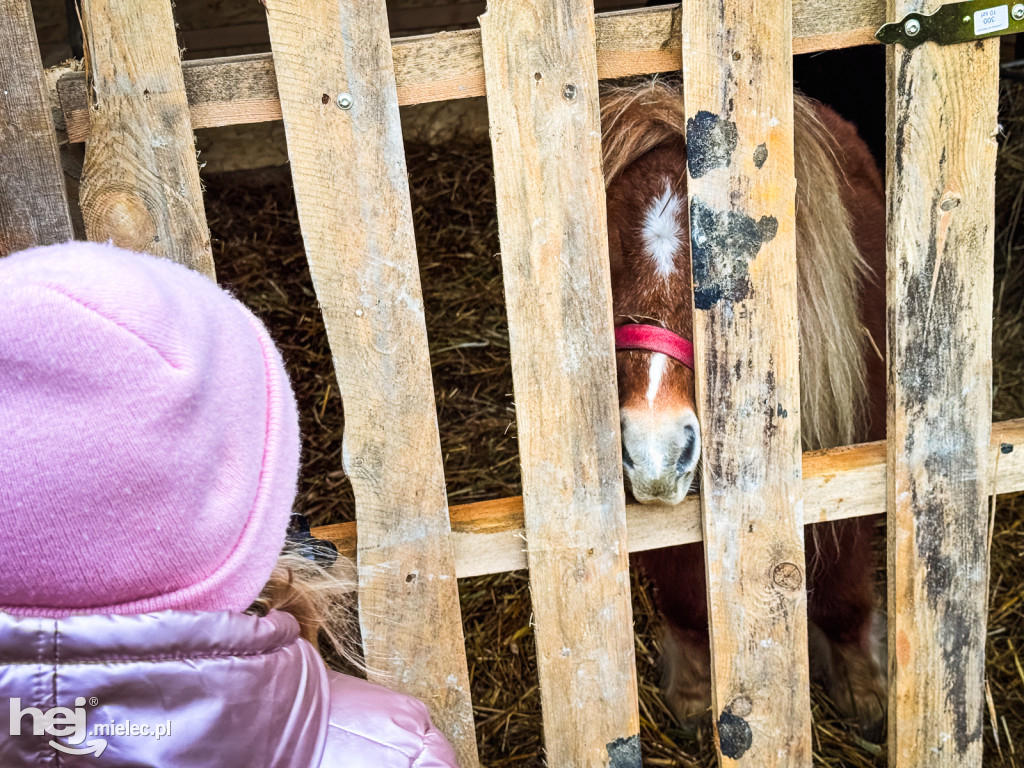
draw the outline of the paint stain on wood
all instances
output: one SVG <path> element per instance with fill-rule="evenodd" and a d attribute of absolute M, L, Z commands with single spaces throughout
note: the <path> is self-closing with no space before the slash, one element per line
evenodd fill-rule
<path fill-rule="evenodd" d="M 932 602 L 937 602 L 944 596 L 948 594 L 953 582 L 955 562 L 947 550 L 942 505 L 938 500 L 927 500 L 922 504 L 915 531 L 915 543 L 919 555 L 929 566 L 925 576 L 925 584 L 928 597 Z M 916 488 L 911 492 L 917 497 Z"/>
<path fill-rule="evenodd" d="M 687 162 L 690 174 L 694 178 L 700 178 L 712 170 L 729 165 L 731 157 L 737 146 L 738 136 L 736 124 L 708 111 L 699 111 L 695 116 L 687 120 L 686 137 L 686 148 Z"/>
<path fill-rule="evenodd" d="M 924 581 L 927 600 L 942 611 L 943 630 L 937 641 L 948 676 L 945 699 L 946 711 L 952 715 L 952 744 L 959 756 L 966 757 L 982 736 L 983 708 L 971 704 L 972 691 L 980 690 L 983 684 L 977 665 L 971 663 L 974 650 L 984 643 L 984 624 L 976 623 L 968 603 L 971 594 L 960 587 L 964 580 L 963 563 L 983 564 L 985 560 L 985 540 L 980 537 L 963 536 L 956 520 L 951 518 L 943 500 L 951 496 L 952 487 L 946 483 L 923 488 L 913 479 L 910 488 L 912 507 L 916 510 L 915 545 L 920 562 L 927 563 Z M 971 429 L 961 412 L 945 419 L 948 437 L 928 445 L 922 463 L 931 478 L 952 478 L 965 471 L 964 460 L 976 459 L 964 442 Z M 906 350 L 922 360 L 931 351 L 929 335 L 921 330 L 906 337 Z M 905 410 L 921 419 L 926 417 L 926 383 L 909 381 L 903 389 L 908 393 L 918 388 L 922 396 Z M 959 495 L 967 500 L 968 508 L 984 508 L 984 499 L 979 499 L 975 488 L 958 489 Z M 932 362 L 941 366 L 962 364 L 962 350 L 951 359 L 943 359 L 941 350 L 934 350 Z M 959 294 L 954 287 L 945 287 L 941 274 L 937 281 L 938 295 L 954 297 L 949 306 L 958 305 Z M 921 304 L 925 286 L 917 286 L 917 290 L 906 294 L 907 305 Z M 911 434 L 904 439 L 907 456 L 917 456 L 917 435 Z M 977 475 L 981 471 L 974 466 L 972 474 Z"/>
<path fill-rule="evenodd" d="M 695 307 L 700 310 L 708 310 L 724 299 L 733 303 L 748 298 L 751 289 L 748 266 L 763 244 L 774 238 L 778 230 L 778 222 L 773 216 L 765 216 L 756 221 L 745 214 L 734 211 L 716 211 L 695 196 L 691 201 L 691 244 Z"/>
<path fill-rule="evenodd" d="M 752 730 L 745 719 L 731 711 L 731 706 L 720 715 L 716 724 L 722 756 L 734 759 L 740 759 L 752 745 Z"/>
<path fill-rule="evenodd" d="M 983 720 L 983 708 L 971 707 L 968 701 L 970 689 L 982 683 L 970 671 L 970 658 L 977 643 L 984 643 L 984 637 L 975 636 L 976 624 L 961 612 L 948 612 L 945 617 L 946 624 L 942 640 L 942 653 L 951 677 L 946 692 L 946 702 L 953 715 L 953 737 L 958 756 L 966 756 L 972 745 L 982 738 Z"/>
<path fill-rule="evenodd" d="M 638 734 L 617 739 L 606 746 L 609 758 L 608 768 L 639 768 L 642 764 L 640 738 Z"/>
<path fill-rule="evenodd" d="M 765 143 L 761 143 L 756 148 L 753 155 L 753 160 L 755 165 L 759 170 L 767 160 L 768 154 L 767 148 Z"/>

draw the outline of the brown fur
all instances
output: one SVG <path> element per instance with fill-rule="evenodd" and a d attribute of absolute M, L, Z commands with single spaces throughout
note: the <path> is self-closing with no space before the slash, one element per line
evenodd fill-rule
<path fill-rule="evenodd" d="M 884 360 L 877 350 L 884 349 L 884 192 L 873 158 L 852 127 L 829 109 L 797 94 L 794 99 L 797 246 L 801 365 L 801 428 L 806 449 L 825 448 L 880 437 L 884 432 L 885 397 Z M 657 323 L 692 339 L 692 290 L 688 224 L 683 212 L 678 221 L 683 244 L 669 279 L 657 277 L 640 241 L 643 213 L 669 182 L 680 199 L 686 198 L 685 125 L 680 82 L 657 78 L 635 87 L 606 89 L 601 100 L 615 322 L 631 319 Z M 873 600 L 871 569 L 871 521 L 863 518 L 813 527 L 808 538 L 809 615 L 828 652 L 817 652 L 814 669 L 840 705 L 867 725 L 882 719 L 878 671 L 868 652 Z M 667 700 L 680 719 L 689 718 L 707 706 L 707 611 L 702 545 L 691 545 L 644 553 L 639 560 L 655 585 L 659 606 L 667 621 L 665 681 Z M 632 351 L 618 354 L 620 405 L 631 406 L 643 399 L 648 353 Z M 663 379 L 662 390 L 671 389 L 671 397 L 658 400 L 668 408 L 695 407 L 693 371 L 673 364 Z"/>

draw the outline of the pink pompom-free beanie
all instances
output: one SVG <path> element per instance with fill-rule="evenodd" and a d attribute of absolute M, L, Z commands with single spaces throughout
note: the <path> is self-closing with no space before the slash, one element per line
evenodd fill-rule
<path fill-rule="evenodd" d="M 77 242 L 28 250 L 0 260 L 0 611 L 23 615 L 58 617 L 84 613 L 142 613 L 167 609 L 244 611 L 261 591 L 280 553 L 296 489 L 300 445 L 296 406 L 280 356 L 262 324 L 242 305 L 208 279 L 175 263 L 103 245 Z"/>

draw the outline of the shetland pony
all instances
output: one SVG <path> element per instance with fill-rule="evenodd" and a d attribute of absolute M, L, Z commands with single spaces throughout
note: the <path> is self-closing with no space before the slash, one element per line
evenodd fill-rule
<path fill-rule="evenodd" d="M 797 252 L 802 434 L 804 449 L 819 449 L 884 437 L 885 417 L 884 326 L 885 298 L 881 277 L 885 268 L 884 191 L 874 160 L 852 126 L 829 109 L 798 94 L 794 96 Z M 660 326 L 689 341 L 694 336 L 683 91 L 679 81 L 654 79 L 635 86 L 605 88 L 601 103 L 613 300 L 617 338 L 628 323 Z M 886 698 L 884 677 L 872 654 L 873 590 L 871 555 L 872 519 L 858 518 L 813 526 L 806 537 L 811 672 L 840 708 L 860 723 L 866 737 L 880 736 Z M 696 417 L 694 372 L 676 357 L 646 349 L 622 349 L 617 354 L 624 476 L 635 498 L 641 502 L 676 504 L 689 492 L 700 457 L 700 428 Z M 696 726 L 710 705 L 710 663 L 703 545 L 693 544 L 642 553 L 637 559 L 655 587 L 657 604 L 663 616 L 663 685 L 668 705 L 682 725 Z"/>

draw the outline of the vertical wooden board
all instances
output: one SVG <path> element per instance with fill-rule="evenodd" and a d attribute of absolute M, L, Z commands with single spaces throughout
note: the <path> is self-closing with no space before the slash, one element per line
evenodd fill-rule
<path fill-rule="evenodd" d="M 81 9 L 92 102 L 90 112 L 91 131 L 87 143 L 80 190 L 81 207 L 89 240 L 113 241 L 116 245 L 169 258 L 214 277 L 214 265 L 204 209 L 195 150 L 170 0 L 82 0 Z"/>
<path fill-rule="evenodd" d="M 910 51 L 897 44 L 888 53 L 887 243 L 888 371 L 887 471 L 890 699 L 889 704 L 890 764 L 897 768 L 981 765 L 988 564 L 988 462 L 991 421 L 991 315 L 993 278 L 994 176 L 996 152 L 998 40 L 941 47 L 927 42 Z M 939 6 L 933 2 L 889 0 L 889 19 L 898 20 L 911 11 L 930 13 Z"/>
<path fill-rule="evenodd" d="M 600 130 L 593 5 L 585 0 L 526 0 L 493 3 L 480 19 L 510 339 L 524 494 L 524 510 L 547 758 L 551 766 L 640 766 L 638 705 L 626 539 L 603 176 L 601 171 Z"/>
<path fill-rule="evenodd" d="M 764 766 L 810 766 L 811 753 L 801 466 L 795 235 L 795 195 L 792 84 L 791 6 L 788 0 L 684 0 L 682 32 L 694 294 L 698 413 L 703 435 L 702 494 L 712 656 L 712 695 L 718 752 L 723 765 Z"/>
<path fill-rule="evenodd" d="M 316 0 L 265 0 L 301 227 L 311 272 L 323 314 L 345 408 L 343 462 L 354 489 L 359 530 L 358 548 L 360 623 L 370 678 L 425 700 L 437 724 L 452 741 L 464 768 L 478 765 L 465 652 L 405 160 L 384 0 L 326 3 Z"/>
<path fill-rule="evenodd" d="M 52 244 L 70 239 L 73 234 L 66 198 L 52 113 L 29 0 L 0 0 L 0 167 L 3 171 L 0 175 L 0 257 L 31 246 Z"/>

